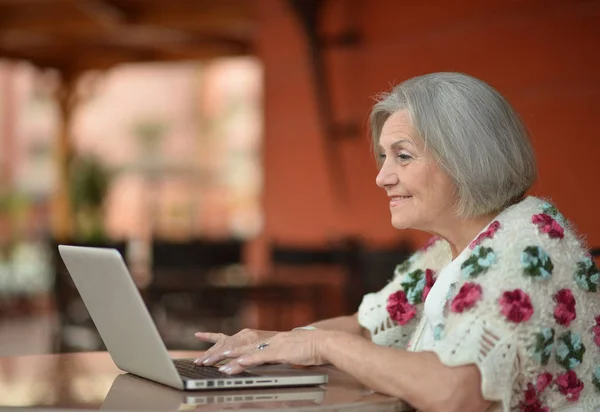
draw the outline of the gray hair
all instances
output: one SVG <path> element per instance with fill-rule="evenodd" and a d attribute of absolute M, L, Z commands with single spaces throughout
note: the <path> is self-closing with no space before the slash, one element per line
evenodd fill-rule
<path fill-rule="evenodd" d="M 391 92 L 379 95 L 370 115 L 370 121 L 374 151 L 378 151 L 379 139 L 384 124 L 391 115 L 400 110 L 406 109 L 418 136 L 441 167 L 456 185 L 457 195 L 456 213 L 462 217 L 472 217 L 500 211 L 521 198 L 534 182 L 537 170 L 533 149 L 525 126 L 511 105 L 493 87 L 478 79 L 461 73 L 432 73 L 407 80 L 393 88 Z"/>

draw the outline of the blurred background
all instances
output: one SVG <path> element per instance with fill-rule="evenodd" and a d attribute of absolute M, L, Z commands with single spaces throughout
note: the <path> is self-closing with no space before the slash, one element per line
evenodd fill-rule
<path fill-rule="evenodd" d="M 460 71 L 479 77 L 496 87 L 516 107 L 530 129 L 539 164 L 539 179 L 531 193 L 551 199 L 582 233 L 590 248 L 600 248 L 598 172 L 600 93 L 600 0 L 395 1 L 383 0 L 0 0 L 0 355 L 101 350 L 104 346 L 57 253 L 57 244 L 63 243 L 117 248 L 122 253 L 169 349 L 201 349 L 192 332 L 204 330 L 232 333 L 241 328 L 287 329 L 323 318 L 355 312 L 363 294 L 380 288 L 391 278 L 394 266 L 427 240 L 427 234 L 391 228 L 386 195 L 375 185 L 376 168 L 370 148 L 367 119 L 373 96 L 410 77 L 434 71 Z"/>

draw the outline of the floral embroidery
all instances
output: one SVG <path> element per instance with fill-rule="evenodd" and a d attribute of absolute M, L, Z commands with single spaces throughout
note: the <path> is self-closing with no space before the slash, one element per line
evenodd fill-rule
<path fill-rule="evenodd" d="M 557 322 L 561 325 L 565 326 L 569 326 L 572 320 L 576 319 L 576 308 L 575 310 L 576 303 L 575 299 L 572 293 L 569 289 L 561 289 L 554 295 L 554 299 L 557 303 L 554 312 L 554 317 Z"/>
<path fill-rule="evenodd" d="M 537 214 L 532 217 L 532 223 L 536 224 L 540 232 L 547 234 L 551 238 L 564 238 L 564 230 L 562 226 L 551 216 L 547 214 L 543 213 L 541 214 Z"/>
<path fill-rule="evenodd" d="M 594 342 L 599 348 L 600 346 L 600 315 L 595 318 L 596 326 L 595 324 L 592 328 L 592 332 L 594 336 Z"/>
<path fill-rule="evenodd" d="M 541 402 L 538 397 L 536 390 L 533 384 L 528 383 L 527 388 L 524 393 L 524 400 L 520 403 L 519 407 L 522 412 L 548 412 L 548 408 L 543 406 Z"/>
<path fill-rule="evenodd" d="M 412 259 L 409 258 L 402 263 L 397 265 L 395 268 L 394 273 L 395 276 L 398 276 L 406 272 L 410 269 L 410 267 L 412 264 Z"/>
<path fill-rule="evenodd" d="M 516 289 L 512 291 L 505 291 L 498 301 L 502 308 L 501 312 L 510 322 L 519 323 L 529 320 L 533 313 L 534 312 L 530 297 L 522 289 Z"/>
<path fill-rule="evenodd" d="M 434 276 L 435 272 L 430 269 L 426 269 L 424 273 L 422 269 L 418 269 L 408 274 L 406 280 L 401 284 L 407 296 L 408 302 L 414 305 L 420 303 L 424 302 L 425 299 L 431 288 L 435 282 Z"/>
<path fill-rule="evenodd" d="M 542 328 L 541 332 L 536 334 L 536 340 L 535 344 L 532 358 L 536 361 L 542 365 L 547 365 L 553 349 L 554 343 L 554 339 L 555 333 L 553 329 L 547 328 Z"/>
<path fill-rule="evenodd" d="M 388 297 L 388 301 L 386 309 L 391 319 L 395 321 L 400 325 L 406 325 L 416 314 L 416 308 L 408 302 L 405 292 L 402 290 L 392 294 Z"/>
<path fill-rule="evenodd" d="M 449 285 L 447 294 L 446 295 L 443 308 L 443 317 L 447 317 L 450 310 L 451 301 L 452 301 L 455 296 L 458 282 L 454 282 Z"/>
<path fill-rule="evenodd" d="M 441 237 L 437 236 L 430 237 L 421 249 L 421 251 L 426 251 L 436 243 L 437 243 L 437 241 L 441 240 Z"/>
<path fill-rule="evenodd" d="M 583 289 L 589 292 L 597 292 L 600 287 L 600 272 L 594 263 L 591 257 L 587 257 L 581 260 L 577 264 L 577 269 L 575 274 L 574 279 L 577 285 Z"/>
<path fill-rule="evenodd" d="M 538 393 L 541 393 L 552 383 L 553 377 L 552 373 L 546 372 L 539 375 L 536 382 L 536 388 Z"/>
<path fill-rule="evenodd" d="M 424 286 L 422 300 L 425 301 L 429 293 L 435 282 L 434 276 L 435 272 L 434 271 L 430 269 L 426 269 L 425 276 L 425 288 Z"/>
<path fill-rule="evenodd" d="M 594 373 L 593 372 L 592 382 L 595 386 L 598 392 L 600 392 L 600 367 L 597 367 Z"/>
<path fill-rule="evenodd" d="M 493 238 L 496 232 L 500 227 L 500 223 L 497 221 L 493 221 L 486 230 L 478 235 L 476 239 L 472 241 L 469 245 L 469 248 L 473 249 L 480 244 L 483 240 L 488 238 L 491 239 Z"/>
<path fill-rule="evenodd" d="M 542 209 L 543 213 L 551 216 L 559 222 L 562 226 L 566 226 L 567 225 L 567 221 L 565 218 L 558 210 L 555 206 L 548 202 L 544 202 L 542 206 Z"/>
<path fill-rule="evenodd" d="M 439 324 L 435 326 L 433 330 L 434 340 L 438 341 L 442 339 L 443 334 L 445 327 L 443 324 Z"/>
<path fill-rule="evenodd" d="M 582 361 L 586 349 L 581 340 L 581 336 L 577 333 L 573 333 L 569 331 L 561 335 L 557 340 L 556 348 L 555 350 L 557 363 L 564 367 L 565 369 L 570 370 L 579 365 Z"/>
<path fill-rule="evenodd" d="M 527 246 L 521 254 L 521 262 L 523 265 L 525 274 L 534 277 L 538 277 L 543 279 L 547 279 L 551 276 L 554 266 L 548 254 L 539 246 Z"/>
<path fill-rule="evenodd" d="M 487 271 L 492 264 L 496 262 L 496 254 L 491 248 L 479 246 L 476 246 L 473 251 L 470 257 L 461 264 L 462 277 L 466 279 L 469 278 L 473 278 Z"/>
<path fill-rule="evenodd" d="M 456 313 L 460 313 L 473 307 L 481 297 L 482 293 L 482 289 L 480 285 L 475 283 L 468 282 L 463 285 L 451 303 L 451 311 Z"/>
<path fill-rule="evenodd" d="M 579 379 L 574 371 L 571 370 L 561 375 L 557 376 L 556 381 L 559 391 L 564 395 L 566 395 L 567 400 L 570 402 L 577 402 L 579 398 L 581 392 L 584 387 L 583 382 Z"/>

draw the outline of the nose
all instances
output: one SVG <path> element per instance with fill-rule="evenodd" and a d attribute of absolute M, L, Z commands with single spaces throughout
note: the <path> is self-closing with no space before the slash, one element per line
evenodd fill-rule
<path fill-rule="evenodd" d="M 380 188 L 384 188 L 398 184 L 399 180 L 397 173 L 393 169 L 389 164 L 385 161 L 382 166 L 377 175 L 376 179 L 376 183 Z"/>

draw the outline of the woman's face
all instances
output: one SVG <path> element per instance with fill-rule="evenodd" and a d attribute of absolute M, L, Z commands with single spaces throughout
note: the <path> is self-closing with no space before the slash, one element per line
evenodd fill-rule
<path fill-rule="evenodd" d="M 456 218 L 453 212 L 456 196 L 455 186 L 450 179 L 438 166 L 435 160 L 425 149 L 422 141 L 416 136 L 407 110 L 401 110 L 390 116 L 383 126 L 379 142 L 379 155 L 381 167 L 376 179 L 377 185 L 385 190 L 390 199 L 389 203 L 391 214 L 392 225 L 398 229 L 411 228 L 439 234 L 438 228 L 446 227 L 446 222 Z"/>

